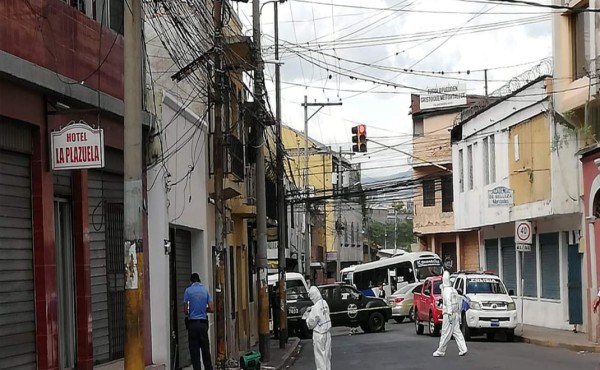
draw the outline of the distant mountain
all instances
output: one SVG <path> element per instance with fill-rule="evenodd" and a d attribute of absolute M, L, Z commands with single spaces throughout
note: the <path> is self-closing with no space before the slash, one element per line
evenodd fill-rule
<path fill-rule="evenodd" d="M 406 171 L 388 175 L 369 175 L 368 177 L 363 175 L 361 179 L 362 186 L 376 185 L 374 184 L 386 183 L 405 180 L 409 179 L 412 175 L 412 170 Z"/>

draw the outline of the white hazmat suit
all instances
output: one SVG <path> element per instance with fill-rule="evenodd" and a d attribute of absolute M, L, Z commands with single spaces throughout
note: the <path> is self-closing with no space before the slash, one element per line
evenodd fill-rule
<path fill-rule="evenodd" d="M 315 361 L 317 370 L 331 370 L 331 333 L 330 335 L 331 324 L 329 307 L 326 301 L 322 297 L 320 292 L 317 287 L 312 286 L 309 291 L 309 296 L 314 305 L 303 315 L 309 329 L 313 330 L 313 344 Z"/>
<path fill-rule="evenodd" d="M 442 283 L 442 293 L 443 303 L 442 307 L 443 315 L 443 320 L 440 340 L 438 349 L 433 354 L 434 357 L 440 357 L 444 356 L 449 342 L 453 335 L 458 347 L 460 356 L 464 356 L 467 352 L 466 342 L 460 329 L 460 315 L 462 298 L 451 285 L 449 272 L 445 271 L 443 274 Z"/>

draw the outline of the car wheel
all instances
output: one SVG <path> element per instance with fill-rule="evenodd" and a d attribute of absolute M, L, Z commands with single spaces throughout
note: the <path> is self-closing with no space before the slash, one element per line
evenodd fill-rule
<path fill-rule="evenodd" d="M 430 336 L 435 337 L 439 335 L 440 330 L 439 326 L 435 324 L 433 316 L 431 312 L 429 314 L 429 323 L 428 328 L 429 326 L 429 332 Z"/>
<path fill-rule="evenodd" d="M 465 340 L 467 341 L 471 339 L 471 330 L 468 326 L 467 324 L 466 315 L 463 313 L 462 315 L 461 330 Z"/>
<path fill-rule="evenodd" d="M 384 331 L 385 329 L 385 322 L 383 314 L 379 312 L 374 312 L 369 316 L 368 323 L 368 327 L 370 332 L 375 332 Z"/>
<path fill-rule="evenodd" d="M 410 321 L 414 322 L 415 320 L 415 316 L 413 308 L 411 307 L 409 311 L 408 317 Z"/>
<path fill-rule="evenodd" d="M 424 327 L 418 320 L 416 312 L 415 311 L 414 318 L 415 316 L 415 321 L 414 319 L 416 334 L 418 335 L 422 335 L 424 331 Z"/>
<path fill-rule="evenodd" d="M 394 320 L 399 324 L 401 324 L 404 320 L 404 316 L 398 316 L 400 317 L 395 317 Z"/>
<path fill-rule="evenodd" d="M 312 336 L 312 332 L 310 329 L 309 330 L 305 321 L 302 321 L 302 322 L 298 331 L 300 340 L 301 339 L 308 339 Z"/>
<path fill-rule="evenodd" d="M 495 338 L 495 333 L 489 332 L 487 334 L 486 332 L 486 337 L 488 341 L 493 341 Z"/>
<path fill-rule="evenodd" d="M 513 342 L 515 338 L 514 328 L 506 332 L 506 336 L 507 342 Z"/>

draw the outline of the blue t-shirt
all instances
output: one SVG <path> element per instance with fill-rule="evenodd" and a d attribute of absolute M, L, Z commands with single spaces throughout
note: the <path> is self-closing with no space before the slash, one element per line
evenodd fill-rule
<path fill-rule="evenodd" d="M 208 291 L 201 283 L 196 282 L 187 288 L 184 293 L 184 303 L 188 303 L 189 311 L 189 319 L 194 320 L 203 319 L 207 319 L 207 305 L 212 302 L 212 300 Z"/>

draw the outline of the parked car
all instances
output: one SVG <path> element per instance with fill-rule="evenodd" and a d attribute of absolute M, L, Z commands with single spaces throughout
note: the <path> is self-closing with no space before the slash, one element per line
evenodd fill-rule
<path fill-rule="evenodd" d="M 478 273 L 466 272 L 457 274 L 454 286 L 464 297 L 461 315 L 461 330 L 466 340 L 476 335 L 485 334 L 489 340 L 494 339 L 495 333 L 504 332 L 508 341 L 514 341 L 514 331 L 517 325 L 517 313 L 515 303 L 511 297 L 515 293 L 511 290 L 507 292 L 506 287 L 498 276 L 492 273 Z"/>
<path fill-rule="evenodd" d="M 296 335 L 303 339 L 309 338 L 311 333 L 302 317 L 306 310 L 313 305 L 308 295 L 308 285 L 303 275 L 298 273 L 288 272 L 286 275 L 286 296 L 287 312 L 288 332 L 290 336 Z M 277 274 L 268 275 L 268 283 L 271 289 L 277 284 L 278 278 Z"/>
<path fill-rule="evenodd" d="M 422 285 L 421 290 L 414 293 L 414 306 L 415 327 L 417 335 L 422 335 L 424 331 L 424 326 L 427 325 L 429 334 L 432 336 L 439 336 L 443 320 L 441 288 L 442 276 L 428 277 Z"/>
<path fill-rule="evenodd" d="M 332 326 L 360 327 L 364 332 L 377 332 L 385 330 L 385 323 L 392 317 L 391 309 L 385 300 L 378 298 L 365 296 L 351 285 L 341 283 L 337 283 L 318 287 L 323 297 L 329 305 Z"/>
<path fill-rule="evenodd" d="M 392 295 L 387 298 L 388 302 L 392 310 L 392 318 L 398 323 L 402 323 L 405 319 L 409 319 L 410 321 L 414 321 L 413 294 L 421 291 L 423 283 L 418 282 L 416 283 L 409 284 L 401 288 Z"/>

